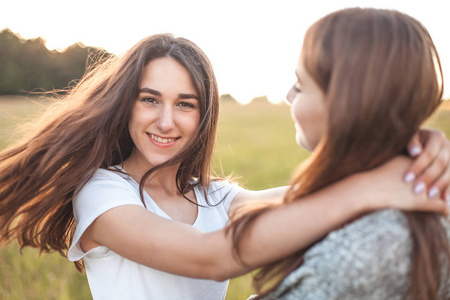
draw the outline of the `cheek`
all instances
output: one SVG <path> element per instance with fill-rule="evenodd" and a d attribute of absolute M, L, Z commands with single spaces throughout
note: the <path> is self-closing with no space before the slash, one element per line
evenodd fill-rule
<path fill-rule="evenodd" d="M 185 115 L 181 120 L 180 127 L 184 129 L 186 132 L 191 134 L 195 132 L 199 126 L 200 122 L 200 114 L 198 113 L 192 113 L 194 114 Z"/>
<path fill-rule="evenodd" d="M 200 116 L 200 112 L 198 112 L 195 117 L 194 120 L 195 128 L 199 127 L 200 125 L 200 118 L 201 120 Z"/>
<path fill-rule="evenodd" d="M 296 141 L 299 146 L 309 151 L 313 151 L 316 146 L 323 136 L 326 127 L 325 118 L 324 112 L 322 107 L 315 105 L 311 105 L 307 101 L 307 99 L 302 99 L 305 101 L 294 101 L 291 107 L 291 116 L 295 124 L 296 130 Z"/>
<path fill-rule="evenodd" d="M 145 131 L 154 121 L 155 118 L 151 111 L 147 110 L 137 107 L 135 107 L 132 112 L 130 118 L 128 122 L 128 130 L 133 140 L 137 139 L 143 131 Z"/>
<path fill-rule="evenodd" d="M 142 113 L 138 111 L 133 111 L 133 112 L 128 123 L 128 127 L 130 132 L 134 131 L 139 127 L 142 122 L 142 118 L 143 119 L 141 115 Z"/>
<path fill-rule="evenodd" d="M 300 124 L 302 119 L 303 119 L 303 113 L 304 115 L 303 109 L 301 105 L 302 104 L 298 102 L 300 101 L 293 101 L 291 107 L 291 117 L 294 122 L 295 123 L 299 125 Z"/>

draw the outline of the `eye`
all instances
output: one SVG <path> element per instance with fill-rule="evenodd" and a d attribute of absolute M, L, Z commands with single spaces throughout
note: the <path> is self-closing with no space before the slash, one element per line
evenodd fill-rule
<path fill-rule="evenodd" d="M 195 105 L 191 103 L 187 102 L 180 102 L 179 104 L 178 102 L 178 106 L 185 109 L 191 109 L 195 108 Z"/>
<path fill-rule="evenodd" d="M 155 98 L 149 97 L 144 97 L 146 98 L 142 98 L 142 101 L 150 104 L 157 104 L 158 102 Z"/>
<path fill-rule="evenodd" d="M 299 86 L 297 85 L 299 84 L 295 84 L 293 87 L 294 91 L 297 93 L 301 93 L 302 91 L 301 87 Z"/>

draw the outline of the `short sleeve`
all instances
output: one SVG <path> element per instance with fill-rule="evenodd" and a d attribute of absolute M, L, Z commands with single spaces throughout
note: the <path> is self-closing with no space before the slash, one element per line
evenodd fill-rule
<path fill-rule="evenodd" d="M 236 183 L 231 183 L 226 180 L 222 181 L 214 181 L 210 183 L 210 187 L 208 192 L 208 196 L 213 200 L 214 204 L 221 202 L 227 212 L 232 202 L 236 195 L 245 189 L 241 187 Z"/>
<path fill-rule="evenodd" d="M 94 175 L 81 189 L 74 198 L 72 202 L 74 215 L 76 226 L 74 237 L 67 256 L 70 261 L 78 261 L 86 254 L 81 250 L 80 243 L 80 239 L 85 230 L 90 226 L 95 219 L 105 212 L 113 208 L 124 205 L 136 205 L 143 206 L 139 195 L 135 189 L 123 178 L 114 172 L 109 170 L 99 169 Z"/>

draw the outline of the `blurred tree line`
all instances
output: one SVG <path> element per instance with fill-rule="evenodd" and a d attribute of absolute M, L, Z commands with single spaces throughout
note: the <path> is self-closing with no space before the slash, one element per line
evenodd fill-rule
<path fill-rule="evenodd" d="M 105 57 L 109 55 L 106 51 L 91 47 L 85 47 L 81 42 L 70 46 L 61 52 L 48 50 L 45 45 L 45 40 L 40 37 L 35 39 L 24 40 L 9 29 L 5 29 L 0 32 L 0 95 L 12 95 L 23 94 L 35 91 L 49 91 L 63 89 L 67 87 L 75 80 L 80 79 L 89 63 L 100 57 Z"/>

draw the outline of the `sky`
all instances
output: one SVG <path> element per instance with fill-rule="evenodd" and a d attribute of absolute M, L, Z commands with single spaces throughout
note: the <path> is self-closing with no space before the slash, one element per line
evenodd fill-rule
<path fill-rule="evenodd" d="M 72 1 L 50 0 L 10 0 L 6 3 L 2 0 L 0 15 L 0 30 L 7 27 L 24 38 L 42 37 L 50 50 L 62 50 L 73 43 L 80 42 L 88 46 L 99 47 L 115 54 L 123 53 L 144 37 L 158 33 L 170 33 L 190 39 L 202 48 L 211 60 L 218 81 L 220 94 L 230 94 L 240 102 L 245 103 L 256 97 L 266 95 L 270 101 L 276 103 L 284 100 L 289 87 L 295 82 L 295 68 L 305 31 L 314 21 L 327 14 L 339 9 L 356 6 L 395 9 L 408 14 L 422 22 L 429 31 L 439 52 L 443 67 L 445 84 L 450 85 L 450 40 L 448 36 L 449 21 L 446 0 L 411 1 L 399 0 L 362 0 L 358 1 L 346 0 L 316 0 L 312 1 L 290 0 L 219 0 L 146 0 L 109 1 L 83 0 Z M 444 98 L 450 98 L 450 86 L 444 92 Z"/>

